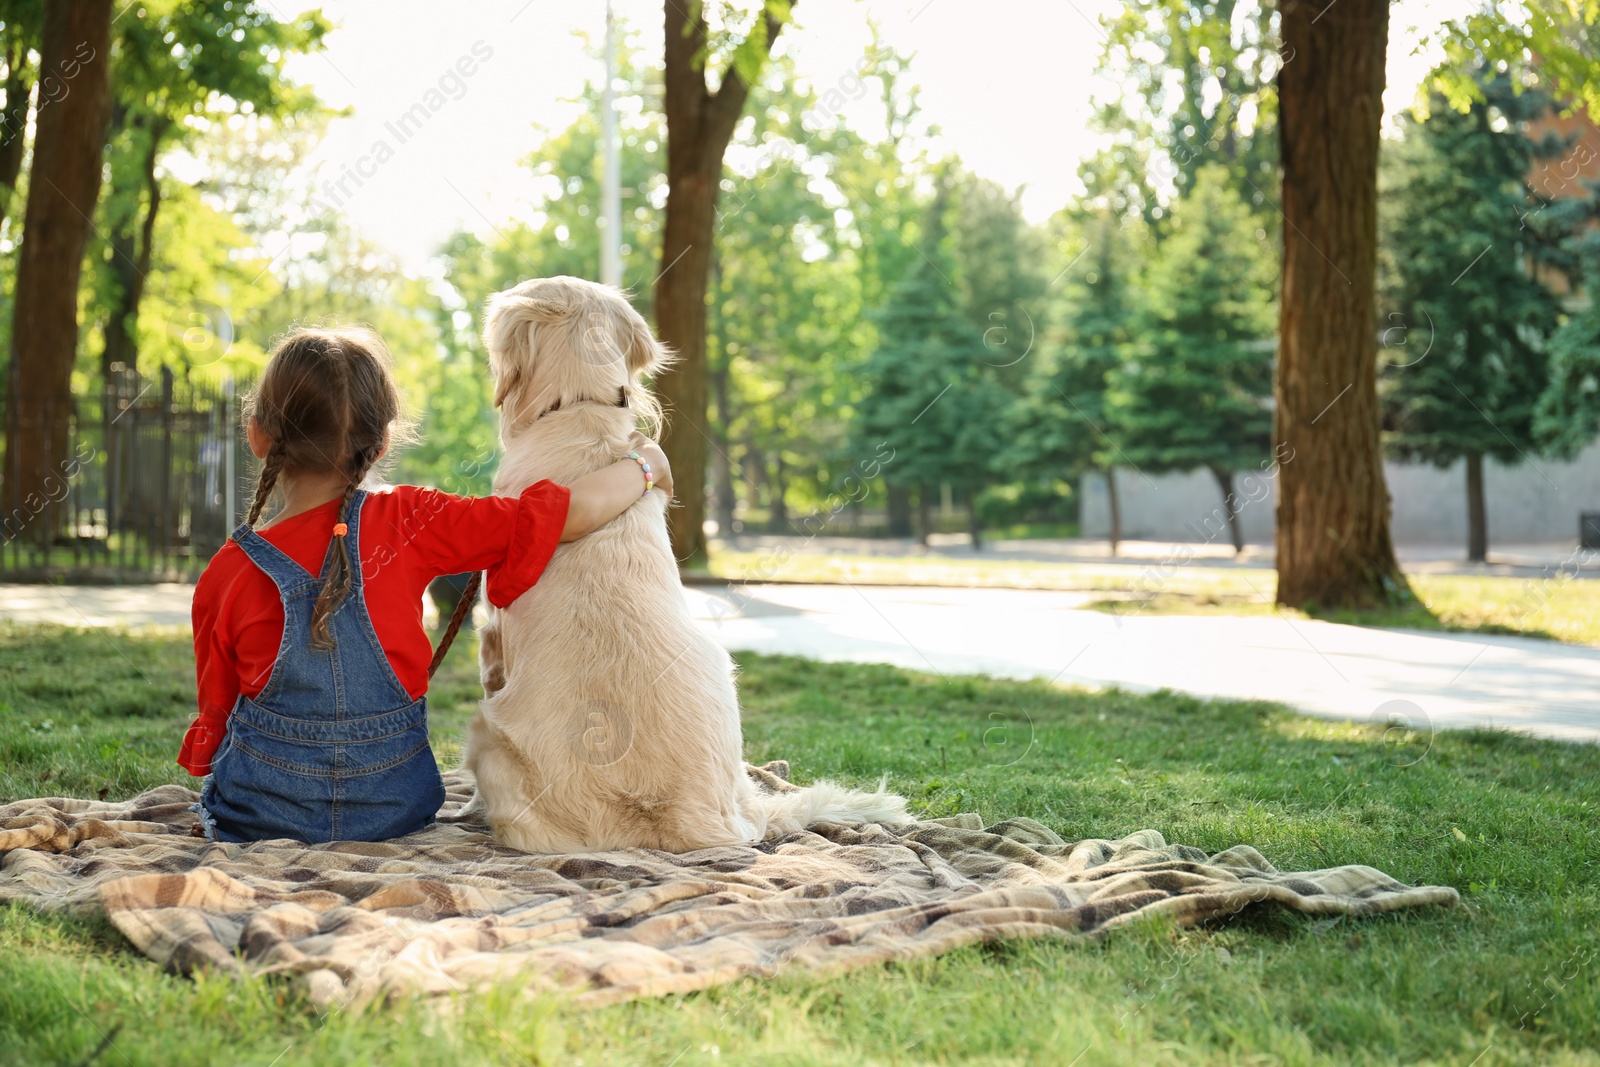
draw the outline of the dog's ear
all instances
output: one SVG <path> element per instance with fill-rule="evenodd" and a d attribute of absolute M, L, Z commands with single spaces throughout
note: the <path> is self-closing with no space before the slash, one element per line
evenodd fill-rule
<path fill-rule="evenodd" d="M 512 364 L 509 368 L 501 369 L 494 375 L 495 387 L 493 403 L 496 408 L 502 408 L 507 398 L 513 396 L 520 388 L 522 384 L 523 373 L 520 364 Z"/>
<path fill-rule="evenodd" d="M 571 304 L 521 292 L 513 289 L 492 295 L 488 302 L 485 317 L 484 340 L 496 385 L 494 399 L 495 407 L 502 407 L 524 384 L 530 374 L 535 353 L 535 337 L 538 327 L 563 322 L 573 314 Z"/>
<path fill-rule="evenodd" d="M 521 387 L 531 359 L 533 325 L 520 315 L 514 301 L 501 299 L 504 294 L 498 294 L 490 300 L 485 318 L 484 340 L 489 356 L 490 369 L 495 385 L 493 401 L 496 408 L 501 408 Z"/>
<path fill-rule="evenodd" d="M 629 315 L 625 347 L 626 364 L 630 380 L 636 380 L 643 374 L 655 375 L 675 362 L 676 357 L 669 347 L 657 340 L 648 324 L 636 312 Z"/>

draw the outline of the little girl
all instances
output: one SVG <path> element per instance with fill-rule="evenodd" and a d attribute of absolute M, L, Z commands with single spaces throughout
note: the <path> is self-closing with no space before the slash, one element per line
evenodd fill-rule
<path fill-rule="evenodd" d="M 382 341 L 368 331 L 306 329 L 281 341 L 246 406 L 248 442 L 262 464 L 249 516 L 213 558 L 196 585 L 192 612 L 200 706 L 177 760 L 194 775 L 206 775 L 196 809 L 210 839 L 236 842 L 288 836 L 307 842 L 383 839 L 410 833 L 431 822 L 444 799 L 443 783 L 429 745 L 425 697 L 432 648 L 422 622 L 422 591 L 435 576 L 486 569 L 489 602 L 503 608 L 536 582 L 558 545 L 604 526 L 653 486 L 670 492 L 670 470 L 660 448 L 638 434 L 634 454 L 565 487 L 543 480 L 516 497 L 469 498 L 408 485 L 371 493 L 359 488 L 391 444 L 409 433 Z M 258 530 L 255 524 L 275 487 L 283 507 Z"/>

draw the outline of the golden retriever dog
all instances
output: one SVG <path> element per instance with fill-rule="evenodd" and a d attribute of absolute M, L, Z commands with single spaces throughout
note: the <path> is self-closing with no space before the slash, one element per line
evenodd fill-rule
<path fill-rule="evenodd" d="M 486 694 L 469 728 L 462 764 L 477 778 L 473 811 L 482 810 L 497 840 L 525 852 L 556 853 L 639 846 L 676 852 L 755 841 L 820 823 L 905 821 L 905 800 L 885 792 L 861 793 L 826 782 L 778 795 L 759 791 L 744 770 L 740 716 L 731 658 L 690 619 L 666 527 L 667 494 L 651 491 L 606 527 L 560 547 L 539 582 L 507 609 L 493 610 L 482 638 L 481 670 Z M 484 333 L 501 417 L 502 460 L 493 485 L 497 494 L 514 495 L 542 478 L 565 484 L 625 457 L 638 424 L 659 425 L 660 407 L 640 381 L 671 358 L 618 289 L 568 276 L 527 281 L 490 299 Z"/>

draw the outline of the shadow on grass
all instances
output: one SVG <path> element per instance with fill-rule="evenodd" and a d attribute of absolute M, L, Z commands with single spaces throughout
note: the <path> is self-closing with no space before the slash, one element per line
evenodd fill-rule
<path fill-rule="evenodd" d="M 1302 613 L 1309 617 L 1329 622 L 1373 628 L 1401 629 L 1518 637 L 1557 641 L 1562 640 L 1559 636 L 1546 630 L 1529 626 L 1487 622 L 1464 624 L 1442 618 L 1417 599 L 1405 605 L 1393 607 L 1356 609 L 1323 609 L 1309 608 Z"/>

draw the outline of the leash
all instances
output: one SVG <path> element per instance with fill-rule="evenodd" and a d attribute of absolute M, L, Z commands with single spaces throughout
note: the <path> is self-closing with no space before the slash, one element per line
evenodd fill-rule
<path fill-rule="evenodd" d="M 442 637 L 429 666 L 428 673 L 430 680 L 441 664 L 449 650 L 460 628 L 472 610 L 478 598 L 483 571 L 473 573 L 461 595 L 448 626 Z"/>

